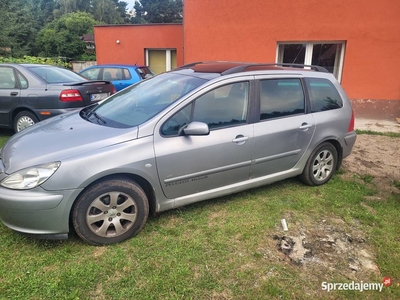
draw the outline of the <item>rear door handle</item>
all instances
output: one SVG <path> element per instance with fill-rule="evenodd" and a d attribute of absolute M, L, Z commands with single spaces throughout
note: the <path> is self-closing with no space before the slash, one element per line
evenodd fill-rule
<path fill-rule="evenodd" d="M 18 92 L 11 92 L 10 95 L 13 96 L 17 96 L 18 94 Z"/>
<path fill-rule="evenodd" d="M 240 145 L 244 144 L 249 138 L 249 137 L 241 135 L 239 135 L 235 137 L 236 138 L 232 140 L 232 142 L 237 144 Z"/>
<path fill-rule="evenodd" d="M 302 129 L 307 129 L 313 126 L 313 124 L 304 123 L 303 122 L 299 128 Z"/>

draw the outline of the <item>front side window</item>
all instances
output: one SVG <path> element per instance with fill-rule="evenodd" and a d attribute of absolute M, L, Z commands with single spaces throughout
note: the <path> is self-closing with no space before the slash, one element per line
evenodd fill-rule
<path fill-rule="evenodd" d="M 94 68 L 86 70 L 80 74 L 90 80 L 98 80 L 99 78 L 99 73 L 101 69 L 99 68 Z"/>
<path fill-rule="evenodd" d="M 340 81 L 341 77 L 341 72 L 343 64 L 344 50 L 345 42 L 322 42 L 318 43 L 312 42 L 314 43 L 278 43 L 278 56 L 277 63 L 301 64 L 321 66 L 327 69 L 331 73 Z"/>
<path fill-rule="evenodd" d="M 196 121 L 205 123 L 209 126 L 210 130 L 242 124 L 247 122 L 247 112 L 249 92 L 249 82 L 237 82 L 239 83 L 228 84 L 210 91 L 204 94 L 198 98 L 188 106 L 187 106 L 172 117 L 162 126 L 161 131 L 162 135 L 177 135 L 180 129 L 183 126 L 193 121 Z"/>
<path fill-rule="evenodd" d="M 305 80 L 309 93 L 310 100 L 311 104 L 311 109 L 312 113 L 336 109 L 343 107 L 343 102 L 340 95 L 333 84 L 329 80 L 320 78 L 306 78 Z"/>
<path fill-rule="evenodd" d="M 291 115 L 305 113 L 305 106 L 304 95 L 300 79 L 270 79 L 261 81 L 260 100 L 260 120 L 263 120 L 288 116 Z"/>
<path fill-rule="evenodd" d="M 210 129 L 235 125 L 242 123 L 246 123 L 247 115 L 248 96 L 249 82 L 241 82 L 223 86 L 209 92 L 197 99 L 195 103 L 193 118 L 193 121 L 197 121 L 207 123 Z"/>

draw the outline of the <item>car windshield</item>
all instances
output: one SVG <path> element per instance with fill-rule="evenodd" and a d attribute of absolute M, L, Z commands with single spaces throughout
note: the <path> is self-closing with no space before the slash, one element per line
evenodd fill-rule
<path fill-rule="evenodd" d="M 136 126 L 147 121 L 184 95 L 188 93 L 208 80 L 174 73 L 164 73 L 143 81 L 142 81 L 116 94 L 104 101 L 87 113 L 87 117 L 92 122 L 94 117 L 99 124 L 110 127 L 125 128 Z"/>
<path fill-rule="evenodd" d="M 88 80 L 70 70 L 57 67 L 45 66 L 32 66 L 28 68 L 31 70 L 31 71 L 39 76 L 48 83 L 58 83 L 79 82 L 85 81 Z"/>

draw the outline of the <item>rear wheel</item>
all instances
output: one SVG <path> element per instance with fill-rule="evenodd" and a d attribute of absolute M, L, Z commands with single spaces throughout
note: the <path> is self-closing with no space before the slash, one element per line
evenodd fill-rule
<path fill-rule="evenodd" d="M 38 122 L 38 120 L 36 116 L 32 113 L 28 111 L 22 111 L 18 113 L 14 120 L 14 128 L 15 132 L 18 132 L 28 127 L 33 125 Z"/>
<path fill-rule="evenodd" d="M 338 156 L 336 148 L 330 143 L 326 142 L 318 146 L 313 152 L 310 156 L 302 173 L 299 178 L 305 183 L 309 185 L 314 186 L 321 185 L 329 181 L 333 175 L 337 167 L 338 160 Z"/>
<path fill-rule="evenodd" d="M 120 178 L 100 182 L 92 186 L 81 195 L 75 204 L 72 211 L 72 220 L 74 228 L 78 235 L 85 241 L 94 245 L 103 245 L 121 242 L 138 234 L 146 223 L 149 211 L 148 201 L 146 195 L 140 186 L 134 182 L 126 179 Z"/>

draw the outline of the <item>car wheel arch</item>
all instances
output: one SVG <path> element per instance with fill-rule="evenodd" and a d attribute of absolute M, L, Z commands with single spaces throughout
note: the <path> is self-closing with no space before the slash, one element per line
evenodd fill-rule
<path fill-rule="evenodd" d="M 74 202 L 71 206 L 70 215 L 70 222 L 71 218 L 72 208 L 79 197 L 87 190 L 93 186 L 101 182 L 106 182 L 104 181 L 119 179 L 126 180 L 137 183 L 141 187 L 145 193 L 147 197 L 149 206 L 149 215 L 155 215 L 157 211 L 157 206 L 155 193 L 153 188 L 151 184 L 144 178 L 140 176 L 134 174 L 124 173 L 118 173 L 116 174 L 110 174 L 97 179 L 85 186 L 82 190 L 77 196 L 74 200 Z"/>
<path fill-rule="evenodd" d="M 15 119 L 17 115 L 21 112 L 26 111 L 33 114 L 37 119 L 39 119 L 38 115 L 31 109 L 27 107 L 16 107 L 12 112 L 10 115 L 11 117 L 11 123 L 9 124 L 14 124 Z"/>
<path fill-rule="evenodd" d="M 326 139 L 328 140 L 321 141 L 314 149 L 318 148 L 321 144 L 325 143 L 329 143 L 333 145 L 335 148 L 337 152 L 337 163 L 336 170 L 339 170 L 343 159 L 343 150 L 339 142 L 335 139 Z"/>

